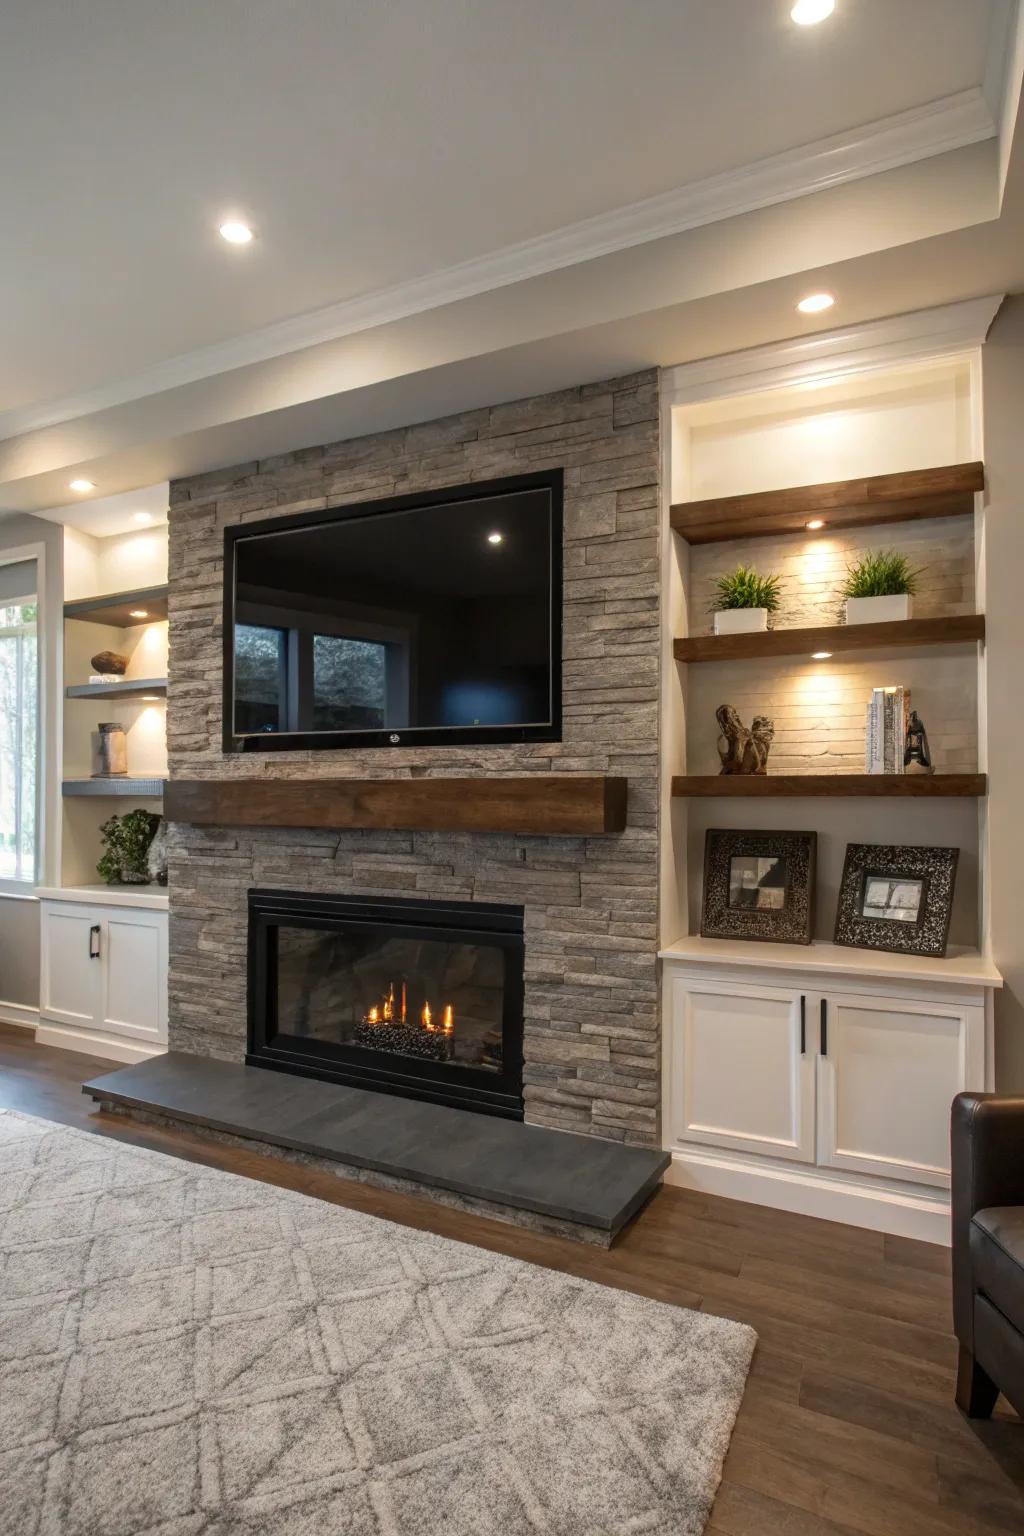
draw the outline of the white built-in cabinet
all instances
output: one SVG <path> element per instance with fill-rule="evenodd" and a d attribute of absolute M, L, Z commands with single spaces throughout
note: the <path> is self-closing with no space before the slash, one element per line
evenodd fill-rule
<path fill-rule="evenodd" d="M 41 933 L 41 975 L 39 1040 L 125 1061 L 138 1061 L 167 1050 L 167 916 L 165 894 L 97 891 L 91 900 L 67 899 L 73 894 L 40 893 Z"/>
<path fill-rule="evenodd" d="M 737 962 L 729 963 L 729 943 L 690 938 L 665 952 L 665 1129 L 676 1181 L 713 1192 L 909 1235 L 944 1241 L 948 1217 L 950 1104 L 958 1091 L 986 1089 L 991 1079 L 991 993 L 999 974 L 979 956 L 937 962 L 845 951 L 821 943 L 808 947 L 737 944 Z M 785 950 L 771 962 L 765 951 Z"/>

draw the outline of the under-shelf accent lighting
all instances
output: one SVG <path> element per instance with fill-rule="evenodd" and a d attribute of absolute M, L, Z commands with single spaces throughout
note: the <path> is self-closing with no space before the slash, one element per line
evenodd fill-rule
<path fill-rule="evenodd" d="M 826 19 L 833 13 L 835 6 L 835 0 L 797 0 L 790 11 L 791 19 L 799 26 L 810 26 L 815 25 Z"/>
<path fill-rule="evenodd" d="M 142 695 L 141 698 L 143 702 L 159 702 L 159 695 Z"/>
<path fill-rule="evenodd" d="M 69 489 L 78 493 L 84 494 L 95 489 L 95 483 L 85 478 L 76 478 L 69 483 Z"/>
<path fill-rule="evenodd" d="M 826 292 L 819 292 L 807 296 L 798 302 L 796 307 L 801 314 L 816 314 L 831 308 L 835 302 L 834 295 Z"/>
<path fill-rule="evenodd" d="M 495 531 L 487 535 L 488 541 L 491 545 L 500 545 L 503 541 L 504 537 L 502 533 Z"/>
<path fill-rule="evenodd" d="M 128 611 L 131 618 L 141 619 L 149 618 L 148 610 L 137 609 Z"/>
<path fill-rule="evenodd" d="M 227 220 L 219 226 L 219 233 L 226 242 L 236 245 L 244 245 L 250 243 L 253 238 L 253 231 L 248 225 L 239 220 Z"/>
<path fill-rule="evenodd" d="M 149 524 L 152 520 L 152 513 L 142 510 L 133 513 L 133 521 L 140 525 Z"/>
<path fill-rule="evenodd" d="M 825 527 L 824 519 L 816 518 L 809 521 L 805 525 L 806 529 L 810 531 L 818 531 Z"/>
<path fill-rule="evenodd" d="M 812 659 L 819 661 L 830 659 L 833 653 L 825 651 L 820 651 L 818 652 L 812 653 Z"/>

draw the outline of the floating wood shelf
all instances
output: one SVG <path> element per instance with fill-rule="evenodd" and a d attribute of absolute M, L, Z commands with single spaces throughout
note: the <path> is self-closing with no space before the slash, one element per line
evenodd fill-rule
<path fill-rule="evenodd" d="M 693 545 L 735 538 L 804 531 L 809 520 L 822 518 L 826 529 L 831 529 L 972 513 L 974 494 L 984 488 L 984 466 L 980 461 L 929 469 L 675 504 L 671 511 L 671 526 Z"/>
<path fill-rule="evenodd" d="M 755 633 L 681 638 L 674 641 L 674 657 L 681 662 L 712 662 L 811 654 L 817 651 L 841 652 L 867 649 L 956 643 L 984 640 L 985 615 L 969 614 L 878 623 L 767 630 Z"/>
<path fill-rule="evenodd" d="M 165 696 L 167 691 L 167 677 L 146 679 L 126 679 L 101 683 L 92 683 L 66 686 L 66 698 L 83 699 L 135 699 L 155 695 L 159 697 Z"/>
<path fill-rule="evenodd" d="M 620 777 L 558 776 L 539 773 L 520 777 L 317 780 L 252 779 L 218 780 L 171 780 L 167 786 L 165 809 L 169 820 L 208 825 L 248 825 L 313 828 L 465 831 L 547 835 L 598 835 L 623 831 L 626 823 L 626 779 Z"/>
<path fill-rule="evenodd" d="M 64 606 L 64 617 L 123 629 L 168 618 L 168 588 L 166 584 L 132 591 L 66 602 Z M 136 611 L 144 611 L 145 617 L 133 616 Z"/>
<path fill-rule="evenodd" d="M 986 775 L 974 773 L 910 775 L 731 775 L 675 776 L 672 781 L 673 797 L 743 797 L 756 798 L 817 796 L 840 797 L 980 797 L 986 793 Z"/>
<path fill-rule="evenodd" d="M 63 797 L 108 797 L 161 798 L 164 793 L 166 780 L 159 778 L 99 778 L 65 779 L 62 784 Z"/>

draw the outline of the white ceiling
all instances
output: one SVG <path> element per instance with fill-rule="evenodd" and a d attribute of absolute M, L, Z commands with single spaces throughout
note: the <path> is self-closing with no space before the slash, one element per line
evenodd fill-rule
<path fill-rule="evenodd" d="M 148 447 L 452 363 L 470 349 L 440 345 L 424 314 L 476 327 L 475 355 L 564 333 L 585 318 L 616 322 L 667 303 L 697 305 L 715 296 L 753 294 L 783 275 L 827 267 L 998 218 L 995 143 L 1010 0 L 842 0 L 821 27 L 795 28 L 788 0 L 220 0 L 89 0 L 7 0 L 0 19 L 0 441 L 0 506 L 31 508 L 65 501 L 70 464 L 99 464 L 98 494 L 174 472 L 183 459 Z M 680 217 L 680 197 L 632 222 L 615 211 L 713 178 L 701 217 Z M 329 358 L 315 343 L 409 316 L 397 351 L 388 326 Z M 226 215 L 244 216 L 258 232 L 250 247 L 227 247 L 215 230 Z M 798 203 L 702 229 L 694 226 L 797 196 Z M 750 175 L 743 168 L 809 145 L 811 151 Z M 597 219 L 595 238 L 546 236 Z M 471 283 L 452 283 L 450 269 L 480 258 Z M 875 124 L 935 103 L 937 108 L 880 131 Z M 782 335 L 794 324 L 789 302 L 768 328 Z M 544 254 L 529 265 L 520 243 L 540 239 Z M 869 192 L 823 187 L 866 176 Z M 766 338 L 738 327 L 732 346 Z M 381 291 L 404 295 L 390 310 Z"/>

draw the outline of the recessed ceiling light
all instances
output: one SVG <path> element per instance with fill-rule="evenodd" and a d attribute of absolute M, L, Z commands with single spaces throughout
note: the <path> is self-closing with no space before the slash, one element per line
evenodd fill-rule
<path fill-rule="evenodd" d="M 159 702 L 159 695 L 142 695 L 141 698 L 143 702 Z"/>
<path fill-rule="evenodd" d="M 95 489 L 95 484 L 91 481 L 85 478 L 76 478 L 69 483 L 69 488 L 75 492 L 84 494 Z"/>
<path fill-rule="evenodd" d="M 253 231 L 247 224 L 238 220 L 227 220 L 219 226 L 219 232 L 223 239 L 229 243 L 239 245 L 248 244 L 253 238 Z"/>
<path fill-rule="evenodd" d="M 148 617 L 148 610 L 137 609 L 128 611 L 131 618 L 143 619 Z"/>
<path fill-rule="evenodd" d="M 805 314 L 815 314 L 828 309 L 836 302 L 832 294 L 822 292 L 809 295 L 797 303 L 798 311 Z"/>
<path fill-rule="evenodd" d="M 503 534 L 497 531 L 493 531 L 488 536 L 488 542 L 493 545 L 500 545 L 503 541 Z"/>
<path fill-rule="evenodd" d="M 818 652 L 812 653 L 812 659 L 820 661 L 820 660 L 831 659 L 832 653 L 825 651 L 820 651 Z"/>
<path fill-rule="evenodd" d="M 149 524 L 152 520 L 152 514 L 147 511 L 138 511 L 133 514 L 133 521 L 140 525 Z"/>
<path fill-rule="evenodd" d="M 835 0 L 797 0 L 790 12 L 792 20 L 799 26 L 810 26 L 819 23 L 831 15 L 835 7 Z"/>
<path fill-rule="evenodd" d="M 824 519 L 816 518 L 809 521 L 805 524 L 806 529 L 810 531 L 819 531 L 825 526 Z"/>

